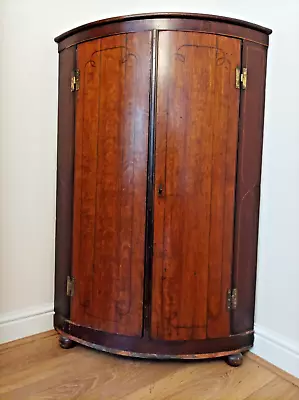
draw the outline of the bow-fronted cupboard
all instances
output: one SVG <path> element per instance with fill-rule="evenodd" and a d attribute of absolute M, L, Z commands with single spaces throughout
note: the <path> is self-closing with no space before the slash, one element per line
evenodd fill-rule
<path fill-rule="evenodd" d="M 263 123 L 267 47 L 270 30 L 250 23 L 221 17 L 193 14 L 146 14 L 103 20 L 77 28 L 55 39 L 59 44 L 59 91 L 55 314 L 55 327 L 61 333 L 60 344 L 68 348 L 75 340 L 95 348 L 130 356 L 172 358 L 197 358 L 229 356 L 229 363 L 236 365 L 241 363 L 241 353 L 252 347 Z"/>

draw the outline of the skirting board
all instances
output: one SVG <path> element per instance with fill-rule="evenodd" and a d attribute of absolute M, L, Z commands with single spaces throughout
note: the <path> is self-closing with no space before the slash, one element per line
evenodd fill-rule
<path fill-rule="evenodd" d="M 264 359 L 270 363 L 291 374 L 297 378 L 299 378 L 299 340 L 297 343 L 289 340 L 289 339 L 259 325 L 255 325 L 255 337 L 254 346 L 251 351 L 255 354 Z"/>
<path fill-rule="evenodd" d="M 0 344 L 8 342 L 39 333 L 53 329 L 53 320 L 54 308 L 53 303 L 48 303 L 43 305 L 35 307 L 28 308 L 20 311 L 12 312 L 7 313 L 0 315 Z"/>

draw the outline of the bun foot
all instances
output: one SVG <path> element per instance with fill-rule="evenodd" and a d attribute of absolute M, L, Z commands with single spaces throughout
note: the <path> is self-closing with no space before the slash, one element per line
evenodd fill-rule
<path fill-rule="evenodd" d="M 64 336 L 60 335 L 59 338 L 59 343 L 61 348 L 65 349 L 69 349 L 75 346 L 75 343 L 70 339 Z"/>
<path fill-rule="evenodd" d="M 228 365 L 235 367 L 240 367 L 238 366 L 242 365 L 243 360 L 243 356 L 242 353 L 235 353 L 237 354 L 232 354 L 227 357 L 227 361 Z"/>

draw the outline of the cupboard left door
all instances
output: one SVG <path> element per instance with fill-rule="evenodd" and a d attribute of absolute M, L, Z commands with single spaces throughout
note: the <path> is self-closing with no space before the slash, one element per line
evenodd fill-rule
<path fill-rule="evenodd" d="M 151 32 L 141 32 L 111 36 L 77 45 L 77 67 L 80 72 L 80 87 L 76 94 L 76 108 L 73 222 L 73 276 L 75 280 L 74 294 L 71 301 L 71 320 L 75 323 L 108 332 L 132 336 L 142 336 L 144 269 L 144 239 L 146 204 L 147 163 L 151 43 Z"/>

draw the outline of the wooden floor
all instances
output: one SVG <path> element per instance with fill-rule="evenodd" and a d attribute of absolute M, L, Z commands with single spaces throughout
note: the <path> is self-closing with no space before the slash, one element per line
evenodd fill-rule
<path fill-rule="evenodd" d="M 241 400 L 245 399 L 254 400 L 278 399 L 283 400 L 299 400 L 299 388 L 296 380 L 283 373 L 264 362 L 258 362 L 252 354 L 245 356 L 243 366 L 236 368 L 229 367 L 223 360 L 186 362 L 174 361 L 141 361 L 104 354 L 79 346 L 69 350 L 64 350 L 59 347 L 56 333 L 52 331 L 0 346 L 0 399 L 8 400 L 37 399 L 89 399 L 107 399 L 112 400 L 119 399 L 134 400 L 161 399 L 184 400 L 206 399 Z"/>

